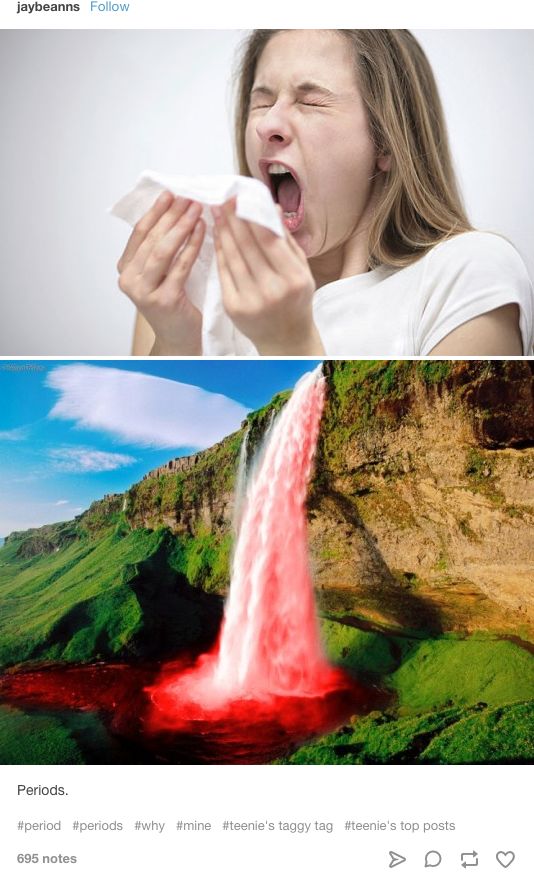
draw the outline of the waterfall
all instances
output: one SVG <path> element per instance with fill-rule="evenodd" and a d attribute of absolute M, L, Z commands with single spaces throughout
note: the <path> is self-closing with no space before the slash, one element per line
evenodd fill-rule
<path fill-rule="evenodd" d="M 215 663 L 212 668 L 214 682 L 218 689 L 233 695 L 255 695 L 266 693 L 300 695 L 317 691 L 318 676 L 327 669 L 320 644 L 313 589 L 308 562 L 305 503 L 325 396 L 325 380 L 318 370 L 300 380 L 290 399 L 274 423 L 267 437 L 262 459 L 248 486 L 237 545 L 235 551 L 231 585 Z"/>
<path fill-rule="evenodd" d="M 321 645 L 308 557 L 306 509 L 305 505 L 326 391 L 326 383 L 320 367 L 298 381 L 291 397 L 271 426 L 258 462 L 252 467 L 242 500 L 237 499 L 240 520 L 234 555 L 230 589 L 218 642 L 213 651 L 203 656 L 192 670 L 164 683 L 165 700 L 174 693 L 177 700 L 195 702 L 208 710 L 235 699 L 260 699 L 271 696 L 319 696 L 338 682 L 338 675 L 325 658 Z M 240 463 L 241 481 L 246 460 L 245 436 Z"/>

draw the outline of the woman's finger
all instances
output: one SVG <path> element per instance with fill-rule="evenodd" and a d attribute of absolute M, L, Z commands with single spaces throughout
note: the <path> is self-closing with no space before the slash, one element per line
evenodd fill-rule
<path fill-rule="evenodd" d="M 169 271 L 167 277 L 168 282 L 175 288 L 180 289 L 186 281 L 197 258 L 205 236 L 206 225 L 202 219 L 198 219 L 187 242 Z"/>
<path fill-rule="evenodd" d="M 162 192 L 148 212 L 137 222 L 129 238 L 124 251 L 117 265 L 117 268 L 120 274 L 136 253 L 150 231 L 172 204 L 174 199 L 172 193 L 165 191 Z"/>
<path fill-rule="evenodd" d="M 191 234 L 200 215 L 202 208 L 198 203 L 192 201 L 186 211 L 182 213 L 172 226 L 168 228 L 162 227 L 160 231 L 161 236 L 153 245 L 148 253 L 142 269 L 143 286 L 147 292 L 153 291 L 161 284 L 170 268 L 175 257 Z"/>
<path fill-rule="evenodd" d="M 249 226 L 258 246 L 264 254 L 264 257 L 271 270 L 278 274 L 296 268 L 301 268 L 301 262 L 294 248 L 286 237 L 282 238 L 272 232 L 268 229 L 255 223 L 251 222 Z"/>
<path fill-rule="evenodd" d="M 230 201 L 221 208 L 224 219 L 233 237 L 235 244 L 248 268 L 251 275 L 259 282 L 266 279 L 266 274 L 271 272 L 271 267 L 265 256 L 264 252 L 252 232 L 250 223 L 237 217 L 235 213 L 235 201 Z"/>
<path fill-rule="evenodd" d="M 147 260 L 157 245 L 167 233 L 170 229 L 174 227 L 180 218 L 185 214 L 189 207 L 193 202 L 186 198 L 176 197 L 167 211 L 160 218 L 147 235 L 131 262 L 131 267 L 139 274 L 143 274 Z"/>
<path fill-rule="evenodd" d="M 221 249 L 224 256 L 225 269 L 230 273 L 235 288 L 240 289 L 245 289 L 251 285 L 253 279 L 242 253 L 238 247 L 228 224 L 224 210 L 218 207 L 213 207 L 212 210 L 215 221 L 215 239 L 217 244 Z"/>
<path fill-rule="evenodd" d="M 288 230 L 284 226 L 284 236 L 280 237 L 265 227 L 249 221 L 238 219 L 235 213 L 235 199 L 224 205 L 225 216 L 252 274 L 258 276 L 258 269 L 279 272 L 281 260 L 286 257 L 284 243 L 288 244 L 291 253 L 297 257 L 300 263 L 307 265 L 307 259 L 304 252 L 294 239 Z M 283 213 L 281 207 L 277 204 L 277 210 L 283 222 Z M 270 251 L 272 254 L 271 259 L 267 258 Z"/>
<path fill-rule="evenodd" d="M 228 267 L 223 249 L 221 244 L 220 237 L 217 226 L 214 229 L 214 239 L 215 253 L 221 287 L 223 304 L 230 317 L 239 304 L 239 296 L 231 272 Z"/>

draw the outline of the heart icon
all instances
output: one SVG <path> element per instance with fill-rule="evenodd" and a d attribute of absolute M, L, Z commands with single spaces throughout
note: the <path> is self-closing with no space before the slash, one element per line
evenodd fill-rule
<path fill-rule="evenodd" d="M 506 852 L 500 851 L 496 854 L 497 862 L 504 868 L 508 868 L 512 864 L 515 859 L 515 854 L 511 851 Z"/>

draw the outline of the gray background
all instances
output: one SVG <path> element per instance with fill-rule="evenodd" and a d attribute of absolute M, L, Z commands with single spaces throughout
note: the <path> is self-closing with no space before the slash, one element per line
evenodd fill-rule
<path fill-rule="evenodd" d="M 3 31 L 0 35 L 1 114 L 3 133 L 0 145 L 2 202 L 0 226 L 1 256 L 0 355 L 119 355 L 129 354 L 134 314 L 131 304 L 117 289 L 115 266 L 129 233 L 127 227 L 104 211 L 132 186 L 145 167 L 167 173 L 233 173 L 230 77 L 235 49 L 246 33 L 239 31 L 41 31 Z M 502 232 L 516 245 L 534 276 L 534 137 L 531 84 L 534 80 L 534 31 L 415 30 L 435 71 L 445 110 L 453 152 L 470 219 L 477 228 Z"/>

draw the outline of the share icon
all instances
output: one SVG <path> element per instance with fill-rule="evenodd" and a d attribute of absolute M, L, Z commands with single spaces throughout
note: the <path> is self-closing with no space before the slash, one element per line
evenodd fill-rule
<path fill-rule="evenodd" d="M 389 868 L 395 867 L 405 862 L 406 858 L 399 854 L 393 851 L 389 852 L 390 857 L 390 861 Z"/>

